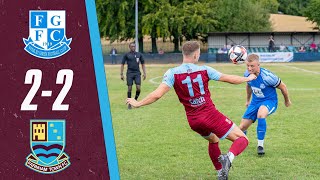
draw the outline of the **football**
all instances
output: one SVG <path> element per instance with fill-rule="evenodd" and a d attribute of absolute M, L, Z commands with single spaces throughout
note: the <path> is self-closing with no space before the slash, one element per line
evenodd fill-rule
<path fill-rule="evenodd" d="M 231 48 L 228 53 L 228 55 L 229 59 L 233 62 L 231 63 L 238 64 L 242 63 L 246 60 L 247 56 L 247 51 L 243 46 L 239 45 L 236 45 L 232 47 Z"/>

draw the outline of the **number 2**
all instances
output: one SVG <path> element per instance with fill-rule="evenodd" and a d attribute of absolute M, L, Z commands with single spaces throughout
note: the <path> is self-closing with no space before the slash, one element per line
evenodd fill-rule
<path fill-rule="evenodd" d="M 63 110 L 67 111 L 69 108 L 69 104 L 62 104 L 63 101 L 66 96 L 72 85 L 73 77 L 73 71 L 69 69 L 62 69 L 64 70 L 60 70 L 57 75 L 56 84 L 63 84 L 64 78 L 65 76 L 65 83 L 59 94 L 56 99 L 52 106 L 52 110 L 56 111 Z"/>
<path fill-rule="evenodd" d="M 37 109 L 37 105 L 35 104 L 31 104 L 31 102 L 34 97 L 40 86 L 42 77 L 42 73 L 41 70 L 37 69 L 31 69 L 27 71 L 25 78 L 25 84 L 32 84 L 32 80 L 34 76 L 33 84 L 31 88 L 21 105 L 21 110 L 26 111 L 38 110 Z"/>
<path fill-rule="evenodd" d="M 188 89 L 190 97 L 193 97 L 194 95 L 193 86 L 192 88 L 192 83 L 193 81 L 193 83 L 198 83 L 199 85 L 201 95 L 205 94 L 204 87 L 202 79 L 201 74 L 198 74 L 197 77 L 191 81 L 191 80 L 190 76 L 187 76 L 186 79 L 185 78 L 182 82 L 182 84 L 187 84 Z"/>
<path fill-rule="evenodd" d="M 31 102 L 40 87 L 41 83 L 42 75 L 42 71 L 38 69 L 31 69 L 27 71 L 25 78 L 25 84 L 32 84 L 32 86 L 24 100 L 21 105 L 21 110 L 24 111 L 33 111 L 37 110 L 37 104 L 31 104 Z M 52 106 L 52 110 L 55 111 L 67 111 L 69 108 L 69 104 L 62 104 L 63 101 L 70 89 L 72 85 L 73 77 L 73 71 L 69 69 L 61 69 L 57 74 L 56 84 L 63 84 L 64 82 L 64 85 L 57 97 Z M 33 84 L 32 82 L 33 79 Z"/>

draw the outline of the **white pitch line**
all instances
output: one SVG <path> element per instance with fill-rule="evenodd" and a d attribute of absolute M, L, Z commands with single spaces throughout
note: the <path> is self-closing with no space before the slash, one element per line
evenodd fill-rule
<path fill-rule="evenodd" d="M 282 66 L 291 68 L 299 70 L 306 72 L 312 73 L 315 74 L 320 74 L 320 72 L 312 71 L 301 68 L 300 68 L 293 66 L 286 65 L 282 65 Z"/>
<path fill-rule="evenodd" d="M 238 89 L 245 90 L 245 87 L 238 87 L 222 86 L 209 86 L 210 89 Z M 291 91 L 289 90 L 298 91 L 319 91 L 320 89 L 320 88 L 290 88 L 289 86 L 288 90 Z M 162 78 L 162 76 L 157 76 L 159 77 L 155 77 L 149 80 L 150 83 L 155 85 L 159 85 L 161 82 L 154 81 L 157 79 Z"/>
<path fill-rule="evenodd" d="M 153 84 L 158 85 L 160 84 L 160 82 L 156 82 L 155 80 L 163 77 L 161 76 L 157 76 L 159 77 L 155 77 L 149 80 L 149 82 Z"/>

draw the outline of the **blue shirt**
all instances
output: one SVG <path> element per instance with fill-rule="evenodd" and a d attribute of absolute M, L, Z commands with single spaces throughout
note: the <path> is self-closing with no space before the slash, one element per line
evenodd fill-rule
<path fill-rule="evenodd" d="M 260 73 L 255 80 L 253 80 L 247 83 L 250 86 L 252 90 L 252 102 L 259 102 L 267 100 L 273 100 L 277 101 L 277 98 L 276 87 L 280 85 L 281 81 L 282 80 L 270 71 L 266 69 L 262 68 L 260 68 Z M 250 75 L 248 71 L 248 69 L 244 74 L 245 77 L 248 77 Z"/>

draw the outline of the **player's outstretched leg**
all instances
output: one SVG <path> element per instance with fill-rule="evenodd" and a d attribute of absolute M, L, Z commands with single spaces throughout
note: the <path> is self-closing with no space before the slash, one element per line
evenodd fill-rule
<path fill-rule="evenodd" d="M 214 143 L 210 143 L 210 141 L 208 147 L 208 152 L 211 160 L 216 170 L 220 170 L 222 167 L 221 163 L 219 163 L 218 158 L 221 154 L 221 152 L 219 146 L 219 142 Z"/>
<path fill-rule="evenodd" d="M 224 180 L 228 177 L 226 177 L 226 173 L 222 170 L 222 165 L 220 161 L 219 163 L 219 158 L 221 155 L 221 151 L 219 147 L 219 139 L 215 134 L 211 133 L 208 137 L 204 137 L 209 141 L 208 148 L 208 152 L 211 160 L 214 166 L 217 171 L 218 180 Z"/>
<path fill-rule="evenodd" d="M 208 150 L 210 158 L 214 166 L 217 171 L 218 180 L 225 180 L 226 178 L 226 174 L 222 169 L 222 164 L 219 160 L 219 158 L 221 155 L 221 151 L 218 144 L 220 142 L 212 143 L 209 142 Z"/>
<path fill-rule="evenodd" d="M 233 142 L 227 154 L 222 156 L 224 158 L 220 158 L 221 160 L 222 165 L 222 169 L 226 172 L 228 178 L 228 174 L 233 160 L 234 160 L 235 156 L 237 156 L 244 151 L 247 146 L 248 146 L 249 142 L 247 138 L 243 132 L 235 125 L 234 125 L 232 130 L 231 131 L 227 136 L 227 139 L 231 140 Z"/>

